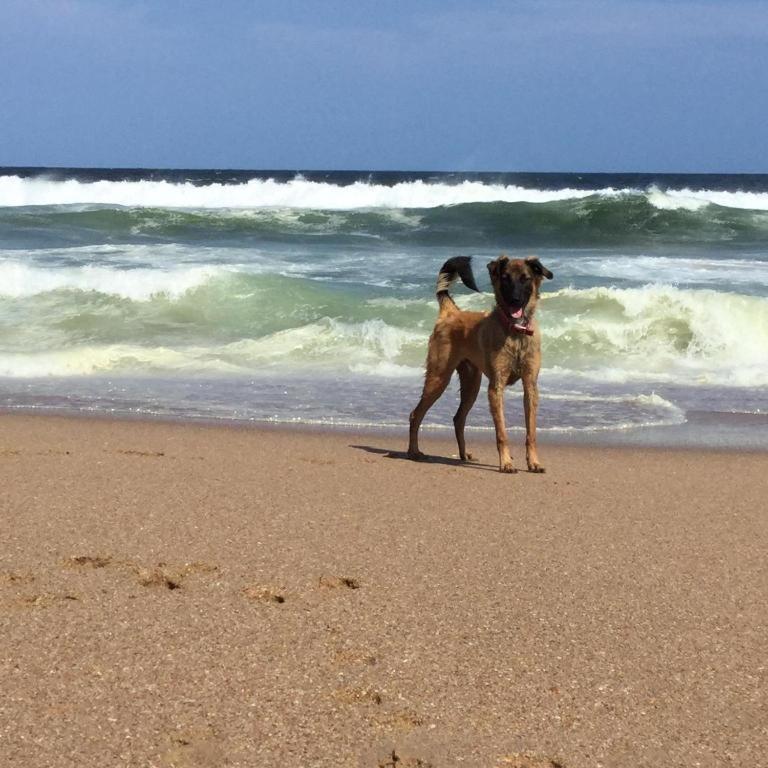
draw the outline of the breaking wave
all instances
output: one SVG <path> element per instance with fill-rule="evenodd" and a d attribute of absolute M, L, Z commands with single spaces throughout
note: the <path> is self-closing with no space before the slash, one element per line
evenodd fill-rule
<path fill-rule="evenodd" d="M 426 344 L 436 314 L 433 299 L 374 296 L 343 285 L 275 274 L 255 274 L 232 267 L 184 267 L 126 270 L 86 266 L 50 271 L 7 262 L 0 269 L 0 315 L 8 321 L 0 328 L 0 376 L 21 376 L 165 373 L 245 375 L 267 369 L 306 370 L 341 370 L 386 377 L 418 376 L 422 368 Z M 544 375 L 570 375 L 602 381 L 639 380 L 746 386 L 768 386 L 768 302 L 761 296 L 652 284 L 638 287 L 567 288 L 543 294 L 539 315 L 543 333 Z M 459 296 L 459 303 L 474 310 L 490 307 L 489 295 Z"/>
<path fill-rule="evenodd" d="M 53 179 L 43 176 L 29 177 L 0 175 L 0 207 L 93 205 L 148 208 L 213 209 L 245 209 L 278 208 L 325 210 L 345 210 L 387 208 L 402 209 L 424 209 L 469 204 L 502 202 L 539 204 L 593 197 L 609 200 L 640 196 L 652 206 L 661 210 L 696 210 L 711 204 L 727 208 L 768 211 L 768 192 L 691 189 L 663 189 L 653 184 L 646 189 L 617 188 L 588 189 L 569 187 L 550 189 L 468 180 L 446 183 L 418 179 L 386 184 L 360 179 L 346 185 L 309 180 L 299 175 L 292 179 L 255 178 L 239 183 L 195 183 L 190 181 L 174 182 L 167 180 L 101 180 Z"/>
<path fill-rule="evenodd" d="M 588 192 L 576 190 L 545 191 L 477 185 L 478 189 L 462 195 L 460 188 L 445 185 L 435 192 L 422 183 L 419 193 L 398 195 L 396 187 L 383 187 L 374 194 L 364 190 L 355 196 L 349 187 L 334 188 L 345 200 L 335 200 L 333 194 L 314 193 L 306 197 L 266 196 L 237 207 L 235 199 L 224 198 L 220 207 L 211 200 L 188 200 L 189 206 L 173 207 L 173 203 L 183 204 L 183 198 L 133 194 L 116 195 L 122 203 L 106 203 L 112 196 L 103 196 L 99 203 L 84 200 L 78 203 L 42 203 L 59 197 L 29 195 L 21 197 L 6 196 L 0 208 L 0 225 L 8 232 L 38 233 L 42 239 L 48 231 L 82 243 L 119 238 L 131 241 L 150 239 L 161 242 L 188 242 L 281 240 L 315 242 L 320 237 L 348 240 L 382 240 L 410 246 L 423 245 L 530 247 L 662 243 L 763 243 L 768 235 L 768 194 L 753 194 L 747 209 L 733 193 L 712 193 L 712 199 L 677 198 L 673 192 L 631 190 Z M 191 187 L 196 196 L 200 188 Z"/>
<path fill-rule="evenodd" d="M 300 176 L 288 181 L 277 181 L 273 179 L 254 179 L 238 184 L 215 183 L 200 185 L 189 182 L 173 183 L 165 180 L 107 181 L 50 180 L 45 178 L 24 178 L 17 176 L 2 176 L 0 180 L 0 206 L 49 206 L 95 204 L 112 206 L 163 208 L 214 209 L 296 208 L 300 209 L 341 210 L 376 208 L 427 208 L 468 203 L 497 202 L 543 202 L 589 196 L 592 192 L 578 189 L 545 190 L 529 189 L 515 185 L 498 185 L 466 180 L 457 184 L 430 183 L 419 180 L 402 182 L 392 185 L 376 184 L 361 180 L 345 185 L 308 181 Z"/>
<path fill-rule="evenodd" d="M 608 174 L 449 174 L 326 172 L 277 172 L 88 169 L 0 169 L 0 406 L 84 408 L 312 423 L 397 424 L 419 391 L 427 342 L 435 319 L 434 276 L 448 255 L 473 254 L 480 287 L 490 287 L 482 264 L 502 251 L 517 255 L 537 252 L 558 278 L 544 287 L 539 318 L 543 333 L 542 392 L 549 401 L 540 421 L 543 430 L 629 429 L 641 425 L 680 423 L 698 409 L 764 414 L 768 377 L 768 176 L 719 176 Z M 455 402 L 447 396 L 430 412 L 431 426 L 450 425 Z M 482 310 L 492 306 L 491 295 L 456 291 L 461 307 Z M 475 424 L 490 429 L 486 408 L 474 413 Z M 510 393 L 510 409 L 522 408 L 518 389 Z"/>

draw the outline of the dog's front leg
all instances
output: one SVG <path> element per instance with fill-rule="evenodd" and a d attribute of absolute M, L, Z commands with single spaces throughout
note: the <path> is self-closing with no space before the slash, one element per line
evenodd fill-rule
<path fill-rule="evenodd" d="M 499 468 L 501 472 L 510 473 L 517 472 L 514 468 L 509 448 L 505 424 L 503 396 L 506 379 L 495 378 L 489 383 L 488 395 L 490 410 L 494 422 L 499 460 Z"/>
<path fill-rule="evenodd" d="M 539 473 L 545 472 L 545 468 L 540 465 L 537 452 L 536 435 L 536 423 L 539 394 L 538 393 L 537 376 L 532 374 L 523 375 L 524 405 L 526 432 L 526 460 L 529 471 Z"/>

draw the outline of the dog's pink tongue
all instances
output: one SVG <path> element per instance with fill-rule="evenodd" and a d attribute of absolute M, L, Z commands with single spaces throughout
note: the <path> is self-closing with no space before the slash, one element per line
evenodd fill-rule
<path fill-rule="evenodd" d="M 510 316 L 514 319 L 518 319 L 522 317 L 523 312 L 522 308 L 520 308 Z"/>

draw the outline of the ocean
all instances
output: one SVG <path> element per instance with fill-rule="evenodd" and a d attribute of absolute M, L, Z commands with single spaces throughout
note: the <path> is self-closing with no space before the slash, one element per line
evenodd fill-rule
<path fill-rule="evenodd" d="M 78 412 L 356 428 L 393 428 L 406 433 L 408 413 L 419 399 L 427 340 L 436 315 L 434 286 L 439 266 L 452 255 L 471 255 L 482 295 L 457 286 L 453 294 L 462 308 L 490 309 L 493 303 L 485 264 L 503 252 L 517 258 L 535 253 L 556 277 L 544 284 L 538 314 L 544 342 L 539 425 L 542 438 L 645 444 L 768 448 L 768 175 L 694 175 L 238 171 L 0 168 L 0 408 L 45 412 Z M 427 416 L 425 428 L 450 434 L 458 399 L 456 382 Z M 523 429 L 520 385 L 508 390 L 506 411 L 512 438 Z M 469 417 L 468 430 L 492 430 L 483 394 Z"/>

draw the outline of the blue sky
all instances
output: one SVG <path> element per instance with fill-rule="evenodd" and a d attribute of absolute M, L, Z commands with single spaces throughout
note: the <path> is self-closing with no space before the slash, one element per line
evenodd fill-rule
<path fill-rule="evenodd" d="M 594 171 L 768 172 L 768 2 L 764 0 L 593 0 L 443 1 L 206 0 L 1 0 L 0 5 L 0 165 L 50 165 L 237 168 Z"/>

